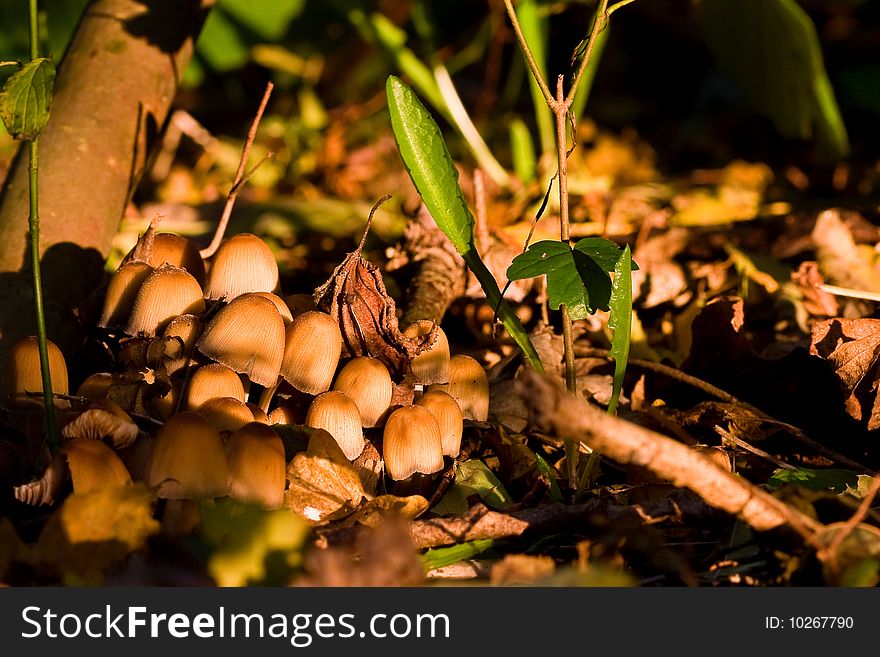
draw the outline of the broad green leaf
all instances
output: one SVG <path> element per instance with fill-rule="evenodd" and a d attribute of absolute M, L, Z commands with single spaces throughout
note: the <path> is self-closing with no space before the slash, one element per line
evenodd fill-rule
<path fill-rule="evenodd" d="M 424 566 L 426 570 L 431 570 L 444 567 L 476 556 L 494 545 L 494 539 L 481 539 L 446 547 L 427 550 L 421 557 Z"/>
<path fill-rule="evenodd" d="M 779 486 L 787 484 L 792 484 L 816 491 L 831 490 L 835 492 L 843 492 L 848 488 L 855 488 L 858 484 L 858 473 L 843 469 L 820 469 L 798 468 L 793 470 L 783 469 L 776 469 L 768 481 L 769 486 Z"/>
<path fill-rule="evenodd" d="M 478 495 L 487 506 L 498 509 L 502 508 L 511 503 L 511 499 L 503 485 L 482 461 L 473 459 L 460 463 L 455 464 L 455 478 L 451 487 L 432 511 L 440 515 L 453 514 L 459 515 L 467 510 L 467 503 L 462 510 L 461 502 L 473 495 Z"/>
<path fill-rule="evenodd" d="M 221 8 L 239 22 L 255 33 L 260 39 L 272 41 L 280 39 L 286 32 L 291 22 L 304 8 L 305 0 L 218 0 L 217 6 Z"/>
<path fill-rule="evenodd" d="M 38 137 L 48 120 L 55 75 L 55 67 L 53 62 L 43 57 L 31 61 L 7 79 L 0 94 L 0 117 L 10 135 L 17 139 L 32 141 Z"/>
<path fill-rule="evenodd" d="M 527 251 L 515 257 L 507 272 L 509 280 L 521 280 L 546 274 L 547 278 L 549 304 L 552 309 L 558 309 L 563 303 L 567 306 L 569 314 L 573 320 L 583 319 L 600 309 L 607 310 L 611 294 L 611 280 L 606 270 L 588 255 L 578 250 L 574 250 L 563 242 L 544 240 L 531 245 Z"/>
<path fill-rule="evenodd" d="M 615 360 L 615 368 L 613 378 L 612 394 L 607 413 L 611 415 L 615 413 L 621 391 L 629 354 L 632 319 L 632 287 L 630 247 L 626 245 L 615 266 L 610 305 L 610 313 L 608 325 L 613 332 L 609 355 Z"/>
<path fill-rule="evenodd" d="M 534 369 L 544 371 L 539 358 L 520 321 L 507 302 L 503 300 L 496 281 L 476 251 L 473 234 L 474 219 L 463 196 L 458 180 L 458 174 L 436 122 L 412 90 L 396 76 L 389 76 L 386 88 L 392 127 L 401 157 L 414 184 L 435 221 L 461 255 L 482 286 L 490 306 L 495 309 L 504 326 L 522 350 Z"/>
<path fill-rule="evenodd" d="M 849 144 L 845 128 L 824 67 L 821 49 L 815 27 L 809 17 L 795 0 L 702 0 L 701 6 L 705 36 L 719 63 L 742 88 L 752 106 L 761 114 L 769 118 L 784 137 L 809 139 L 815 132 L 829 156 L 838 159 L 849 155 Z"/>
<path fill-rule="evenodd" d="M 621 256 L 621 251 L 619 246 L 613 241 L 599 237 L 588 237 L 582 239 L 575 244 L 573 248 L 578 251 L 588 256 L 607 272 L 615 272 Z M 630 270 L 638 270 L 639 268 L 635 261 L 631 259 L 630 266 Z"/>

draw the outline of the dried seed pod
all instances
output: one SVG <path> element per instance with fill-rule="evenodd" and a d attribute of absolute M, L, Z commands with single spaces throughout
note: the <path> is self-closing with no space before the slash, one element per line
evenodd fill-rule
<path fill-rule="evenodd" d="M 129 415 L 122 408 L 112 401 L 104 399 L 94 401 L 90 407 L 78 414 L 76 418 L 64 426 L 61 433 L 64 440 L 86 439 L 102 441 L 106 441 L 116 449 L 122 449 L 132 444 L 140 434 L 140 430 Z"/>
<path fill-rule="evenodd" d="M 237 297 L 219 311 L 210 321 L 196 344 L 200 352 L 240 373 L 247 375 L 250 380 L 262 386 L 272 386 L 277 383 L 285 349 L 285 328 L 283 319 L 272 302 L 255 294 L 244 294 Z"/>
<path fill-rule="evenodd" d="M 329 390 L 341 354 L 342 338 L 338 325 L 329 315 L 316 311 L 307 311 L 294 318 L 286 331 L 286 343 L 281 369 L 281 376 L 298 390 L 310 394 L 317 394 Z"/>
<path fill-rule="evenodd" d="M 167 359 L 165 363 L 167 373 L 170 375 L 184 368 L 192 356 L 196 341 L 201 334 L 203 327 L 202 321 L 198 316 L 191 314 L 183 314 L 172 319 L 165 328 L 163 332 L 163 337 L 170 338 L 179 338 L 184 346 L 182 356 L 174 359 Z"/>
<path fill-rule="evenodd" d="M 232 397 L 221 397 L 209 400 L 199 406 L 197 412 L 204 417 L 220 432 L 237 430 L 247 424 L 254 421 L 253 413 L 245 403 Z"/>
<path fill-rule="evenodd" d="M 253 292 L 255 293 L 250 293 L 268 300 L 273 303 L 284 321 L 285 327 L 294 319 L 290 309 L 284 300 L 276 294 L 269 292 Z"/>
<path fill-rule="evenodd" d="M 218 363 L 198 367 L 190 377 L 185 396 L 184 405 L 187 410 L 196 410 L 203 404 L 212 399 L 223 397 L 232 397 L 242 402 L 246 401 L 244 390 L 240 377 L 233 370 L 226 366 Z"/>
<path fill-rule="evenodd" d="M 418 382 L 425 384 L 446 383 L 449 379 L 450 351 L 447 337 L 440 327 L 430 320 L 418 320 L 407 327 L 404 332 L 405 337 L 414 338 L 429 335 L 436 325 L 436 337 L 433 343 L 424 351 L 415 356 L 411 361 L 412 372 Z"/>
<path fill-rule="evenodd" d="M 461 444 L 463 429 L 463 416 L 458 404 L 452 396 L 442 390 L 432 390 L 421 396 L 415 403 L 426 408 L 435 415 L 440 429 L 442 449 L 444 455 L 456 458 L 461 450 Z"/>
<path fill-rule="evenodd" d="M 75 492 L 86 493 L 101 490 L 108 486 L 123 485 L 132 482 L 131 476 L 124 463 L 111 448 L 101 441 L 82 438 L 68 441 L 62 444 L 60 449 L 66 456 Z"/>
<path fill-rule="evenodd" d="M 312 403 L 308 410 L 305 423 L 310 427 L 323 429 L 332 435 L 347 458 L 352 461 L 362 452 L 365 444 L 362 427 L 362 423 L 357 404 L 343 393 L 338 391 L 330 391 L 317 396 Z"/>
<path fill-rule="evenodd" d="M 465 355 L 455 355 L 450 359 L 449 384 L 436 384 L 429 386 L 429 390 L 442 390 L 448 392 L 457 402 L 462 412 L 464 418 L 482 421 L 486 421 L 488 417 L 489 401 L 489 390 L 488 379 L 482 366 L 474 359 Z"/>
<path fill-rule="evenodd" d="M 135 261 L 131 261 L 121 265 L 110 279 L 105 296 L 102 313 L 97 325 L 102 328 L 122 328 L 126 323 L 131 313 L 138 291 L 148 276 L 154 269 L 146 263 Z"/>
<path fill-rule="evenodd" d="M 422 406 L 400 407 L 390 414 L 384 428 L 382 450 L 386 470 L 391 478 L 397 481 L 406 479 L 416 473 L 430 474 L 443 469 L 443 457 L 440 427 L 433 413 Z"/>
<path fill-rule="evenodd" d="M 215 300 L 223 298 L 230 301 L 242 294 L 249 292 L 273 292 L 277 289 L 279 281 L 279 271 L 274 256 L 266 243 L 254 234 L 243 233 L 232 236 L 221 243 L 212 260 L 205 288 L 205 298 Z"/>
<path fill-rule="evenodd" d="M 231 433 L 225 444 L 228 467 L 228 491 L 230 495 L 239 499 L 256 502 L 270 508 L 276 508 L 282 505 L 286 483 L 286 463 L 284 447 L 278 435 L 266 425 L 256 422 L 252 422 Z"/>
<path fill-rule="evenodd" d="M 357 404 L 364 427 L 377 427 L 382 422 L 391 402 L 392 392 L 392 383 L 390 375 L 387 369 L 379 360 L 369 357 L 358 357 L 349 361 L 340 371 L 333 386 L 333 390 L 337 390 L 344 393 Z"/>
<path fill-rule="evenodd" d="M 29 336 L 20 340 L 12 346 L 6 364 L 7 375 L 5 381 L 7 394 L 39 393 L 43 391 L 38 340 L 36 336 Z M 67 395 L 68 391 L 68 373 L 66 363 L 63 355 L 59 348 L 52 342 L 47 340 L 47 348 L 51 381 L 53 393 Z"/>
<path fill-rule="evenodd" d="M 147 485 L 158 488 L 158 497 L 170 499 L 196 499 L 217 497 L 226 494 L 227 474 L 227 464 L 223 445 L 218 431 L 202 416 L 193 412 L 182 412 L 171 417 L 158 432 L 148 468 Z"/>
<path fill-rule="evenodd" d="M 194 277 L 185 270 L 166 263 L 149 274 L 139 290 L 128 322 L 124 330 L 129 335 L 142 335 L 154 338 L 175 317 L 185 314 L 199 314 L 204 311 L 205 305 L 200 286 Z"/>

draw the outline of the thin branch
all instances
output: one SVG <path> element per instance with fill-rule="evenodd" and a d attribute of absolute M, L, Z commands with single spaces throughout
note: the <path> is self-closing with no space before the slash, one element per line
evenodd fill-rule
<path fill-rule="evenodd" d="M 826 284 L 821 284 L 816 287 L 822 291 L 826 292 L 833 295 L 872 301 L 880 302 L 880 292 L 853 289 Z"/>
<path fill-rule="evenodd" d="M 606 20 L 615 12 L 619 9 L 636 1 L 634 0 L 622 0 L 608 9 L 606 13 Z"/>
<path fill-rule="evenodd" d="M 820 552 L 820 558 L 827 561 L 833 570 L 839 573 L 840 569 L 839 560 L 839 554 L 840 548 L 845 540 L 855 529 L 869 513 L 872 503 L 880 491 L 880 477 L 875 477 L 873 483 L 854 514 L 850 518 L 836 534 L 826 549 Z"/>
<path fill-rule="evenodd" d="M 547 104 L 552 108 L 555 103 L 553 96 L 540 70 L 522 31 L 518 18 L 512 4 L 512 0 L 504 0 L 505 5 L 522 52 Z M 606 4 L 607 0 L 603 0 Z"/>
<path fill-rule="evenodd" d="M 223 212 L 212 240 L 208 247 L 200 251 L 200 256 L 204 259 L 210 258 L 215 253 L 223 239 L 242 181 L 245 175 L 245 169 L 250 151 L 254 141 L 263 114 L 266 108 L 270 96 L 274 87 L 273 83 L 269 82 L 250 128 L 234 180 L 226 201 Z"/>
<path fill-rule="evenodd" d="M 574 75 L 566 99 L 567 103 L 570 105 L 576 94 L 581 79 L 589 62 L 598 36 L 607 26 L 609 13 L 607 10 L 608 0 L 600 0 L 596 13 L 592 29 L 579 67 L 577 71 Z"/>

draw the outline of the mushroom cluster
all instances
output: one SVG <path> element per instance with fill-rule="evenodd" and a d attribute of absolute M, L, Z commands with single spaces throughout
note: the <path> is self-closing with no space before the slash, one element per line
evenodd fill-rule
<path fill-rule="evenodd" d="M 103 481 L 94 470 L 100 460 L 106 470 L 105 481 L 143 480 L 180 514 L 179 502 L 228 495 L 273 507 L 282 505 L 286 483 L 285 448 L 273 424 L 299 424 L 328 431 L 349 460 L 356 461 L 369 441 L 381 448 L 386 474 L 393 480 L 404 480 L 417 473 L 432 474 L 444 467 L 444 456 L 454 459 L 460 452 L 464 419 L 487 420 L 489 397 L 487 376 L 479 362 L 465 355 L 451 355 L 446 335 L 431 321 L 419 321 L 403 330 L 408 338 L 435 334 L 431 347 L 413 358 L 405 380 L 394 381 L 388 367 L 373 355 L 347 355 L 338 321 L 316 308 L 310 295 L 282 295 L 276 258 L 263 239 L 248 233 L 227 237 L 210 259 L 203 259 L 193 242 L 174 233 L 157 233 L 152 225 L 110 278 L 97 326 L 118 346 L 116 371 L 90 375 L 75 394 L 92 402 L 65 417 L 64 444 L 75 488 Z M 125 411 L 162 424 L 158 432 L 140 431 Z M 40 390 L 38 359 L 35 378 L 23 379 L 16 392 Z M 33 366 L 18 368 L 33 373 Z"/>

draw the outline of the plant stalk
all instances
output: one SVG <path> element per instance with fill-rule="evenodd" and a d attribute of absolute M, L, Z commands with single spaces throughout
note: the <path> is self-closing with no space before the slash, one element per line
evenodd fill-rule
<path fill-rule="evenodd" d="M 40 263 L 40 234 L 38 190 L 39 151 L 38 136 L 28 142 L 29 168 L 29 230 L 37 332 L 48 446 L 52 452 L 57 450 L 59 442 L 48 354 L 47 337 L 44 312 Z M 31 61 L 39 57 L 38 13 L 37 0 L 29 0 L 29 40 Z"/>

